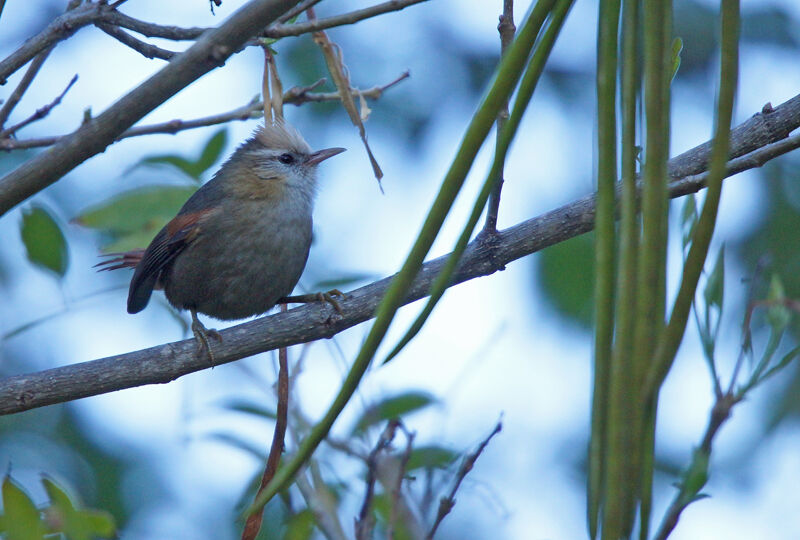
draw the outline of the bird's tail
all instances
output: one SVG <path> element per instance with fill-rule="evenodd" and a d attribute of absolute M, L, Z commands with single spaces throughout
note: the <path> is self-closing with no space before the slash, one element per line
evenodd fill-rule
<path fill-rule="evenodd" d="M 145 252 L 145 250 L 143 249 L 130 250 L 132 251 L 122 252 L 101 254 L 101 257 L 108 257 L 107 259 L 93 266 L 99 269 L 96 271 L 107 271 L 125 268 L 135 268 L 142 259 Z"/>

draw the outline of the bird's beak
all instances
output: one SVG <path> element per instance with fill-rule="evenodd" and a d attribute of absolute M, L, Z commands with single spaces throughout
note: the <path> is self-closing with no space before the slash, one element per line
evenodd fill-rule
<path fill-rule="evenodd" d="M 316 165 L 323 161 L 327 159 L 343 152 L 347 149 L 343 148 L 335 147 L 317 151 L 311 154 L 307 159 L 306 164 L 311 165 Z"/>

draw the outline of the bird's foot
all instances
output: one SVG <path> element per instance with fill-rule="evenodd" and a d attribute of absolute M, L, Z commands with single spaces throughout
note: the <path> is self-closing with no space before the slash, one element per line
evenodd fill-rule
<path fill-rule="evenodd" d="M 197 317 L 196 311 L 192 310 L 191 309 L 192 319 L 191 329 L 198 343 L 198 353 L 201 354 L 206 350 L 212 367 L 216 364 L 215 357 L 209 340 L 209 336 L 222 343 L 222 336 L 216 329 L 208 329 L 201 323 Z"/>
<path fill-rule="evenodd" d="M 326 292 L 320 292 L 302 295 L 292 296 L 288 296 L 280 299 L 277 303 L 287 304 L 290 303 L 300 303 L 325 302 L 330 303 L 339 315 L 344 314 L 340 304 L 334 297 L 345 299 L 346 295 L 338 289 L 333 289 Z"/>

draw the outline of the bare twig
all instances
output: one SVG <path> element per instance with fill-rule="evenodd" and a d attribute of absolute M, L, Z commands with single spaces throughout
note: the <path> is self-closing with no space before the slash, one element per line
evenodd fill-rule
<path fill-rule="evenodd" d="M 406 468 L 412 452 L 415 433 L 407 430 L 403 424 L 399 426 L 404 432 L 406 439 L 406 447 L 400 455 L 395 479 L 391 486 L 391 500 L 389 522 L 388 521 L 387 534 L 389 540 L 393 540 L 395 536 L 395 528 L 397 521 L 399 509 L 405 504 L 402 500 L 402 482 L 405 477 Z"/>
<path fill-rule="evenodd" d="M 377 476 L 377 467 L 378 457 L 381 452 L 389 447 L 395 436 L 397 428 L 400 426 L 400 419 L 392 419 L 387 424 L 380 436 L 375 446 L 369 455 L 366 461 L 367 470 L 366 487 L 364 498 L 355 526 L 356 540 L 371 540 L 375 522 L 374 516 L 372 508 L 375 484 Z"/>
<path fill-rule="evenodd" d="M 174 57 L 177 53 L 145 42 L 138 39 L 116 26 L 105 23 L 97 23 L 95 25 L 104 32 L 121 43 L 138 52 L 149 59 L 158 58 L 164 60 L 169 60 Z"/>
<path fill-rule="evenodd" d="M 265 37 L 276 39 L 286 37 L 295 36 L 326 29 L 351 24 L 389 12 L 398 11 L 410 6 L 428 0 L 391 0 L 381 4 L 339 15 L 307 22 L 291 24 L 275 24 L 267 28 L 261 35 Z M 176 41 L 195 40 L 209 29 L 200 27 L 186 28 L 169 25 L 162 25 L 142 21 L 116 11 L 110 11 L 102 16 L 103 22 L 125 28 L 136 32 L 148 37 L 157 37 Z M 304 2 L 298 5 L 280 18 L 286 20 L 302 12 L 299 8 L 309 9 L 319 0 L 309 2 Z M 247 45 L 258 45 L 257 40 L 249 40 Z"/>
<path fill-rule="evenodd" d="M 428 0 L 389 0 L 389 1 L 366 8 L 344 14 L 321 19 L 314 19 L 307 22 L 287 25 L 276 24 L 271 26 L 264 32 L 263 36 L 275 39 L 285 37 L 301 35 L 307 33 L 316 32 L 335 27 L 353 24 L 363 20 L 390 12 L 399 11 L 407 7 L 423 2 Z"/>
<path fill-rule="evenodd" d="M 47 116 L 52 109 L 60 104 L 65 95 L 78 79 L 78 75 L 76 73 L 72 78 L 63 91 L 50 103 L 38 109 L 30 116 L 24 120 L 4 130 L 0 131 L 0 139 L 9 137 L 10 136 L 20 129 Z"/>
<path fill-rule="evenodd" d="M 285 14 L 278 18 L 279 19 L 275 22 L 279 24 L 284 24 L 292 19 L 297 17 L 301 14 L 306 10 L 314 6 L 322 0 L 304 0 Z"/>
<path fill-rule="evenodd" d="M 190 339 L 138 351 L 0 380 L 0 414 L 7 414 L 146 384 L 166 383 L 183 375 L 209 368 L 206 359 L 197 357 L 195 339 Z M 217 347 L 217 364 L 226 363 L 280 347 L 312 341 L 331 336 L 374 317 L 376 307 L 388 288 L 392 276 L 350 292 L 341 303 L 344 315 L 340 316 L 325 305 L 311 304 L 293 309 L 287 313 L 264 317 L 223 330 L 224 342 Z M 499 232 L 490 246 L 479 238 L 470 243 L 454 276 L 451 285 L 494 273 L 512 261 L 591 230 L 594 225 L 595 197 L 590 195 Z M 743 149 L 758 145 L 756 149 L 729 162 L 726 175 L 732 175 L 761 165 L 800 146 L 800 134 L 764 145 L 765 136 L 739 132 L 732 148 L 734 154 L 740 154 Z M 700 173 L 705 162 L 702 151 L 695 148 L 671 160 L 669 170 L 673 177 L 681 171 L 685 176 L 669 185 L 669 195 L 674 198 L 704 189 L 706 176 Z M 403 303 L 409 303 L 429 294 L 431 285 L 447 261 L 449 254 L 425 263 L 413 283 Z M 761 131 L 751 119 L 741 125 Z M 800 110 L 796 110 L 791 123 L 800 122 Z M 792 99 L 800 103 L 800 96 Z"/>
<path fill-rule="evenodd" d="M 457 473 L 452 487 L 448 495 L 440 500 L 436 518 L 434 523 L 430 531 L 427 536 L 427 540 L 432 540 L 443 519 L 447 516 L 454 506 L 456 501 L 455 496 L 462 482 L 466 476 L 472 469 L 475 463 L 487 446 L 492 438 L 502 430 L 502 421 L 498 421 L 494 429 L 480 444 L 474 452 L 465 456 Z"/>
<path fill-rule="evenodd" d="M 43 64 L 53 49 L 53 47 L 46 49 L 34 58 L 17 86 L 7 100 L 0 109 L 0 129 L 4 126 L 7 119 L 22 97 L 27 90 Z"/>
<path fill-rule="evenodd" d="M 503 0 L 503 13 L 499 16 L 498 32 L 500 37 L 501 49 L 501 59 L 513 40 L 516 29 L 513 17 L 513 0 Z M 493 233 L 496 231 L 498 214 L 504 173 L 501 169 L 499 173 L 495 186 L 489 196 L 487 212 L 484 228 L 485 233 Z M 500 134 L 509 116 L 508 105 L 508 100 L 498 114 L 497 121 L 497 140 L 500 141 Z"/>
<path fill-rule="evenodd" d="M 125 131 L 116 138 L 115 142 L 131 137 L 160 133 L 165 134 L 174 134 L 181 131 L 225 123 L 236 120 L 241 121 L 260 118 L 263 110 L 263 101 L 253 100 L 248 104 L 227 112 L 191 120 L 174 119 L 169 121 L 155 124 L 134 127 Z M 298 106 L 304 103 L 335 101 L 339 101 L 339 92 L 314 93 L 310 91 L 327 82 L 324 78 L 310 85 L 302 87 L 294 87 L 285 92 L 283 98 L 284 104 L 294 104 Z M 65 136 L 52 136 L 39 138 L 18 140 L 14 139 L 0 139 L 0 150 L 16 150 L 30 148 L 52 146 Z M 401 76 L 387 85 L 377 86 L 364 90 L 352 89 L 353 94 L 359 95 L 371 99 L 378 99 L 382 94 L 386 90 L 409 76 L 408 72 L 404 72 Z"/>
<path fill-rule="evenodd" d="M 283 450 L 288 419 L 289 385 L 288 351 L 286 347 L 282 347 L 279 351 L 278 398 L 276 420 L 272 442 L 266 465 L 258 491 L 258 494 L 267 486 L 274 476 L 279 464 Z M 242 535 L 242 540 L 254 540 L 260 530 L 264 512 L 253 512 L 247 519 Z M 285 313 L 287 309 L 285 304 L 280 309 Z"/>
<path fill-rule="evenodd" d="M 76 7 L 70 6 L 67 12 L 57 17 L 43 30 L 35 36 L 25 41 L 16 51 L 0 62 L 0 84 L 5 84 L 8 77 L 19 69 L 33 58 L 58 42 L 68 38 L 79 29 L 102 19 L 110 8 L 102 3 L 86 2 Z"/>

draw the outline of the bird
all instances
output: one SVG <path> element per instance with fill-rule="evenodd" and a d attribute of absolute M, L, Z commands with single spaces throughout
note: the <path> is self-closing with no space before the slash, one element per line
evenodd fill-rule
<path fill-rule="evenodd" d="M 191 328 L 201 351 L 205 349 L 214 364 L 209 336 L 221 341 L 220 333 L 207 329 L 198 318 L 199 313 L 221 320 L 237 320 L 266 313 L 289 295 L 297 284 L 307 262 L 312 238 L 312 216 L 317 187 L 317 167 L 322 161 L 346 151 L 338 147 L 314 151 L 295 128 L 284 122 L 275 122 L 258 127 L 249 139 L 240 145 L 209 181 L 199 188 L 185 203 L 174 218 L 159 231 L 146 249 L 110 254 L 111 258 L 99 264 L 102 270 L 134 268 L 127 301 L 127 312 L 133 314 L 142 311 L 147 305 L 154 289 L 163 289 L 169 303 L 179 310 L 189 310 L 192 320 Z M 307 297 L 290 297 L 295 301 L 308 301 Z"/>

